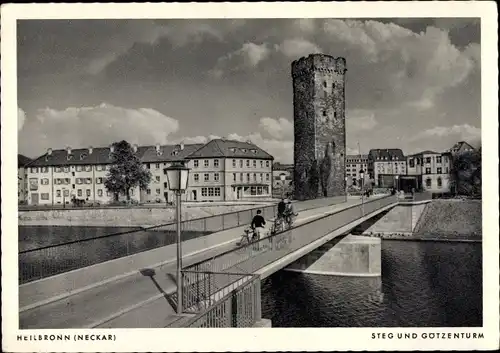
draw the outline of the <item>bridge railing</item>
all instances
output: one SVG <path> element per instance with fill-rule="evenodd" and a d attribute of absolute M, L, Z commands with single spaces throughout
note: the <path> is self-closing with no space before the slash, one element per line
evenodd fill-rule
<path fill-rule="evenodd" d="M 261 317 L 261 287 L 260 276 L 256 275 L 238 275 L 234 274 L 234 276 L 241 276 L 239 280 L 235 281 L 233 285 L 228 286 L 216 293 L 212 294 L 214 300 L 207 306 L 202 306 L 203 310 L 188 322 L 184 327 L 203 328 L 252 327 Z M 212 273 L 210 274 L 204 273 L 209 277 L 219 275 Z"/>
<path fill-rule="evenodd" d="M 276 234 L 267 236 L 249 244 L 244 245 L 217 255 L 210 259 L 196 263 L 185 268 L 184 271 L 205 272 L 218 272 L 245 273 L 250 274 L 303 247 L 346 225 L 382 208 L 398 202 L 397 197 L 393 196 L 388 196 L 367 201 L 363 204 L 355 205 L 313 220 Z M 189 283 L 183 283 L 184 287 Z"/>
<path fill-rule="evenodd" d="M 174 244 L 176 240 L 176 225 L 174 221 L 169 223 L 136 229 L 124 232 L 108 234 L 34 248 L 22 249 L 19 253 L 18 259 L 19 263 L 19 283 L 22 284 L 115 259 Z M 181 233 L 184 241 L 204 236 L 216 232 L 230 229 L 249 224 L 257 210 L 261 210 L 264 218 L 271 219 L 275 217 L 277 205 L 271 205 L 189 220 L 181 222 Z M 322 199 L 310 200 L 299 203 L 296 207 L 297 212 L 345 202 L 345 197 L 335 197 Z"/>

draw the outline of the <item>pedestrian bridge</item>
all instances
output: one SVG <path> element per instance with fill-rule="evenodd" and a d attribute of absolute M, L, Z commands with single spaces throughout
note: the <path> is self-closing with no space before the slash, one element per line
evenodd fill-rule
<path fill-rule="evenodd" d="M 185 326 L 196 327 L 251 327 L 261 321 L 260 296 L 260 281 L 335 238 L 345 234 L 363 222 L 397 205 L 398 201 L 396 195 L 372 199 L 367 202 L 350 206 L 338 211 L 307 222 L 275 235 L 271 235 L 253 243 L 217 255 L 210 259 L 198 262 L 182 270 L 183 299 L 182 304 L 184 313 L 199 313 Z"/>
<path fill-rule="evenodd" d="M 348 199 L 313 200 L 297 203 L 295 209 L 300 212 L 294 228 L 265 237 L 256 242 L 238 247 L 234 244 L 241 237 L 242 224 L 247 224 L 256 210 L 241 211 L 236 214 L 215 216 L 211 219 L 185 221 L 191 230 L 197 227 L 212 234 L 183 240 L 183 260 L 185 266 L 182 271 L 182 316 L 176 315 L 175 310 L 177 306 L 175 272 L 175 243 L 146 251 L 134 250 L 134 242 L 122 240 L 119 244 L 123 249 L 122 257 L 112 254 L 114 259 L 101 257 L 94 261 L 90 253 L 79 249 L 66 252 L 74 259 L 80 255 L 83 260 L 75 270 L 56 274 L 62 268 L 41 270 L 39 265 L 36 271 L 29 267 L 21 268 L 22 259 L 20 255 L 20 268 L 21 282 L 36 272 L 40 279 L 21 284 L 19 292 L 20 308 L 20 329 L 43 328 L 62 328 L 191 327 L 250 327 L 259 324 L 261 319 L 260 308 L 260 280 L 289 265 L 335 238 L 346 234 L 358 225 L 398 204 L 396 196 L 371 197 L 363 202 L 360 198 Z M 276 205 L 261 208 L 267 220 L 274 217 Z M 58 256 L 46 256 L 38 250 L 38 258 L 47 259 L 51 265 Z M 166 237 L 172 225 L 156 227 L 167 232 L 157 232 L 160 237 Z M 118 249 L 117 243 L 113 243 L 112 249 Z M 101 243 L 96 252 L 107 243 Z M 188 227 L 183 226 L 184 233 Z"/>

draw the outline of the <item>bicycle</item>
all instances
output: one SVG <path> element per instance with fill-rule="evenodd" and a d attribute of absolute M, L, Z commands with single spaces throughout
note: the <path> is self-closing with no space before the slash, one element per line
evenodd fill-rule
<path fill-rule="evenodd" d="M 256 238 L 257 236 L 254 230 L 250 227 L 249 227 L 244 230 L 244 233 L 241 238 L 239 242 L 236 243 L 237 246 L 241 246 L 242 245 L 246 242 L 248 244 L 252 243 Z"/>

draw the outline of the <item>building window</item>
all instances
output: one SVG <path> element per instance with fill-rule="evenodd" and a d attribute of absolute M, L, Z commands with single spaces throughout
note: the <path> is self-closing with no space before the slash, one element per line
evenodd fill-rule
<path fill-rule="evenodd" d="M 243 160 L 240 160 L 239 163 L 241 169 L 243 166 Z"/>
<path fill-rule="evenodd" d="M 98 197 L 102 197 L 103 195 L 103 190 L 102 189 L 98 189 L 97 192 Z"/>
<path fill-rule="evenodd" d="M 437 156 L 436 159 L 436 163 L 441 164 L 442 162 L 442 157 L 441 156 Z"/>
<path fill-rule="evenodd" d="M 271 162 L 267 161 L 266 162 L 266 167 L 269 167 L 269 163 Z"/>
<path fill-rule="evenodd" d="M 243 173 L 240 173 L 240 179 L 239 179 L 241 183 L 243 180 Z"/>
<path fill-rule="evenodd" d="M 90 165 L 86 165 L 85 167 L 85 171 L 92 171 L 92 166 Z"/>
<path fill-rule="evenodd" d="M 95 168 L 96 171 L 101 171 L 102 169 L 103 168 L 99 165 L 96 165 Z"/>
<path fill-rule="evenodd" d="M 263 179 L 263 173 L 260 173 L 260 180 L 262 183 Z"/>
<path fill-rule="evenodd" d="M 209 160 L 204 160 L 204 167 L 209 167 Z"/>
<path fill-rule="evenodd" d="M 442 174 L 442 169 L 443 168 L 439 167 L 437 169 L 437 174 Z"/>
<path fill-rule="evenodd" d="M 86 189 L 86 196 L 89 197 L 91 196 L 91 190 L 90 189 Z"/>
<path fill-rule="evenodd" d="M 219 167 L 219 161 L 220 160 L 216 159 L 214 161 L 214 166 L 215 168 Z"/>
<path fill-rule="evenodd" d="M 197 174 L 194 174 L 194 181 L 197 182 L 199 181 L 199 174 L 195 173 Z"/>
<path fill-rule="evenodd" d="M 425 169 L 425 174 L 431 174 L 431 168 L 427 167 Z"/>
<path fill-rule="evenodd" d="M 198 168 L 199 166 L 199 161 L 198 160 L 194 160 L 193 165 L 194 163 L 194 168 Z"/>
<path fill-rule="evenodd" d="M 233 158 L 232 163 L 233 168 L 236 168 L 236 160 L 234 159 Z"/>
<path fill-rule="evenodd" d="M 409 158 L 409 165 L 412 169 L 413 168 L 415 167 L 415 161 L 412 157 L 410 160 Z"/>
<path fill-rule="evenodd" d="M 111 193 L 109 191 L 106 191 L 106 196 L 109 196 L 107 197 L 111 196 Z"/>
<path fill-rule="evenodd" d="M 208 188 L 208 195 L 209 197 L 213 197 L 214 195 L 214 188 Z"/>
<path fill-rule="evenodd" d="M 209 181 L 209 175 L 210 174 L 206 173 L 204 175 L 204 181 L 207 182 Z"/>
<path fill-rule="evenodd" d="M 432 183 L 431 179 L 429 178 L 427 178 L 426 181 L 426 187 L 431 187 Z"/>
<path fill-rule="evenodd" d="M 257 181 L 257 177 L 255 173 L 253 175 L 253 180 L 254 182 Z"/>
<path fill-rule="evenodd" d="M 49 200 L 49 193 L 41 193 L 41 199 L 44 200 Z"/>
<path fill-rule="evenodd" d="M 78 165 L 77 167 L 76 165 L 76 171 L 78 172 L 82 171 L 82 166 Z"/>
<path fill-rule="evenodd" d="M 425 159 L 425 163 L 431 163 L 431 157 L 426 157 Z"/>
<path fill-rule="evenodd" d="M 207 195 L 207 188 L 202 188 L 202 196 L 206 197 Z"/>
<path fill-rule="evenodd" d="M 156 189 L 156 195 L 160 195 L 161 194 L 161 190 L 160 189 Z"/>
<path fill-rule="evenodd" d="M 41 185 L 48 185 L 49 183 L 49 179 L 46 178 L 42 178 L 41 181 Z"/>
<path fill-rule="evenodd" d="M 221 196 L 221 192 L 220 188 L 216 188 L 214 189 L 215 195 L 216 197 L 220 197 Z"/>
<path fill-rule="evenodd" d="M 219 181 L 219 173 L 215 173 L 214 176 L 214 181 L 217 181 L 215 182 Z"/>
<path fill-rule="evenodd" d="M 164 182 L 163 185 L 164 188 L 166 189 L 168 187 L 167 182 Z"/>
<path fill-rule="evenodd" d="M 247 178 L 246 179 L 248 183 L 250 180 L 250 175 L 248 172 L 246 175 Z"/>
<path fill-rule="evenodd" d="M 157 183 L 160 182 L 160 176 L 155 176 L 155 179 Z"/>
<path fill-rule="evenodd" d="M 130 189 L 130 195 L 133 196 L 134 194 L 134 189 Z"/>
<path fill-rule="evenodd" d="M 38 173 L 38 168 L 34 167 L 32 168 L 31 169 L 31 173 Z"/>
<path fill-rule="evenodd" d="M 42 167 L 41 169 L 41 173 L 48 173 L 48 167 Z"/>
<path fill-rule="evenodd" d="M 147 170 L 148 169 L 150 169 L 150 165 L 148 162 L 146 165 Z"/>
<path fill-rule="evenodd" d="M 61 197 L 61 190 L 56 190 L 56 195 L 57 197 Z"/>
<path fill-rule="evenodd" d="M 85 178 L 85 184 L 91 184 L 92 183 L 92 179 L 90 178 Z"/>
<path fill-rule="evenodd" d="M 263 166 L 263 162 L 261 159 L 260 164 L 261 169 Z"/>
<path fill-rule="evenodd" d="M 64 197 L 69 197 L 69 190 L 64 190 L 63 193 Z"/>
<path fill-rule="evenodd" d="M 77 192 L 77 196 L 81 197 L 82 195 L 82 189 L 78 189 Z"/>
<path fill-rule="evenodd" d="M 270 174 L 268 173 L 266 173 L 266 181 L 269 181 L 270 177 Z"/>
<path fill-rule="evenodd" d="M 69 167 L 65 167 L 63 168 L 64 172 L 67 172 L 65 173 L 69 172 Z"/>
<path fill-rule="evenodd" d="M 57 173 L 61 172 L 61 168 L 60 167 L 56 167 L 55 166 L 54 171 Z"/>
<path fill-rule="evenodd" d="M 253 160 L 253 167 L 256 168 L 256 160 Z"/>
<path fill-rule="evenodd" d="M 233 181 L 236 182 L 236 173 L 233 173 Z"/>
<path fill-rule="evenodd" d="M 99 178 L 101 177 L 97 178 L 96 179 L 96 184 L 102 184 L 103 182 L 103 178 Z"/>
<path fill-rule="evenodd" d="M 147 195 L 150 195 L 151 193 L 151 189 L 148 188 L 146 191 Z"/>
<path fill-rule="evenodd" d="M 442 188 L 442 179 L 439 177 L 438 176 L 437 182 L 437 186 L 438 188 Z"/>
<path fill-rule="evenodd" d="M 246 167 L 250 167 L 250 160 L 246 160 Z"/>

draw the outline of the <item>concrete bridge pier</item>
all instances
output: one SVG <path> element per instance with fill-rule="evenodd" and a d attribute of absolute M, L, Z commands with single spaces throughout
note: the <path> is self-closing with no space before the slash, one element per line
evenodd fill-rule
<path fill-rule="evenodd" d="M 288 266 L 285 270 L 289 271 L 323 275 L 342 276 L 351 276 L 372 277 L 381 276 L 381 239 L 371 237 L 351 235 L 343 236 L 334 239 L 315 250 Z"/>

